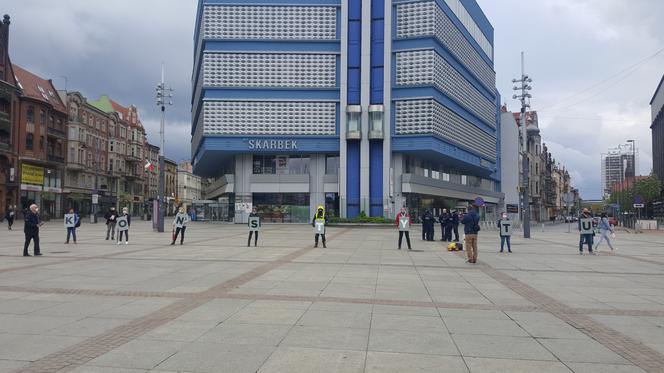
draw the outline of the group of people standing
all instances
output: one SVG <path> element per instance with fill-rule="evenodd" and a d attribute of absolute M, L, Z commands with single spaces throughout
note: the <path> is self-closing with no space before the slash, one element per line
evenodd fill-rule
<path fill-rule="evenodd" d="M 435 226 L 436 222 L 440 224 L 441 230 L 441 241 L 452 242 L 459 242 L 459 234 L 458 229 L 460 222 L 460 216 L 456 210 L 450 211 L 443 209 L 441 214 L 436 218 L 431 211 L 427 209 L 421 216 L 422 226 L 422 240 L 431 241 L 435 241 Z M 452 238 L 452 234 L 454 234 L 454 241 Z"/>

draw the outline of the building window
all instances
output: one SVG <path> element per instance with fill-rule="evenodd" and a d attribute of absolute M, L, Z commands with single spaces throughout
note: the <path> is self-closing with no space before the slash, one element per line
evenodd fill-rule
<path fill-rule="evenodd" d="M 467 185 L 468 182 L 467 177 L 466 175 L 461 175 L 461 184 L 463 185 Z"/>
<path fill-rule="evenodd" d="M 34 107 L 32 106 L 28 106 L 27 113 L 27 122 L 29 123 L 33 123 L 35 122 L 35 118 Z"/>
<path fill-rule="evenodd" d="M 34 136 L 32 133 L 28 133 L 26 136 L 26 149 L 29 150 L 33 150 L 33 146 Z"/>
<path fill-rule="evenodd" d="M 309 166 L 310 160 L 309 156 L 294 156 L 254 155 L 253 160 L 253 174 L 309 174 Z"/>
<path fill-rule="evenodd" d="M 46 114 L 44 110 L 40 110 L 40 125 L 42 126 L 46 125 Z"/>
<path fill-rule="evenodd" d="M 327 155 L 326 158 L 326 164 L 325 173 L 331 175 L 337 175 L 339 170 L 339 156 L 333 155 Z"/>
<path fill-rule="evenodd" d="M 442 173 L 442 180 L 448 182 L 450 181 L 450 174 L 448 173 Z"/>
<path fill-rule="evenodd" d="M 43 150 L 44 148 L 44 136 L 40 136 L 40 140 L 39 145 L 40 150 Z"/>

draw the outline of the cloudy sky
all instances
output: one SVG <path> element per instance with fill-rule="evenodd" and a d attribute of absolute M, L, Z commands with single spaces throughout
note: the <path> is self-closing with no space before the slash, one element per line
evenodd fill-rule
<path fill-rule="evenodd" d="M 652 165 L 649 101 L 664 71 L 664 52 L 656 53 L 664 48 L 664 24 L 659 17 L 664 13 L 664 0 L 477 0 L 495 27 L 495 60 L 499 90 L 510 109 L 516 111 L 518 103 L 512 99 L 512 78 L 520 75 L 520 51 L 526 51 L 526 69 L 534 81 L 532 108 L 538 111 L 543 138 L 556 159 L 570 170 L 575 184 L 586 199 L 600 198 L 600 153 L 634 138 L 639 149 L 639 169 L 642 174 L 650 173 Z M 159 82 L 161 61 L 166 64 L 166 78 L 175 90 L 174 105 L 167 110 L 166 155 L 177 161 L 189 158 L 190 105 L 193 28 L 196 0 L 71 0 L 54 2 L 49 0 L 9 0 L 4 2 L 2 11 L 11 15 L 10 55 L 15 63 L 53 81 L 58 89 L 65 89 L 65 76 L 68 90 L 77 90 L 93 100 L 105 93 L 124 105 L 136 104 L 151 142 L 158 143 L 159 112 L 154 102 L 154 86 Z"/>

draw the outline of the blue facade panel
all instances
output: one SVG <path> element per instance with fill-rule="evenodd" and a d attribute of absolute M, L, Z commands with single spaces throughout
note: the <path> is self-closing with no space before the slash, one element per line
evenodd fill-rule
<path fill-rule="evenodd" d="M 383 216 L 383 145 L 382 141 L 370 141 L 370 173 L 369 177 L 370 189 L 370 216 Z"/>
<path fill-rule="evenodd" d="M 349 141 L 347 145 L 347 211 L 348 218 L 353 218 L 359 215 L 360 211 L 360 141 Z"/>

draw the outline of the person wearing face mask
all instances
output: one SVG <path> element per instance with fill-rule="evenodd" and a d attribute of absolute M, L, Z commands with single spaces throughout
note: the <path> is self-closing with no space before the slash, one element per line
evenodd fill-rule
<path fill-rule="evenodd" d="M 118 232 L 118 236 L 117 234 L 118 239 L 117 244 L 120 245 L 122 240 L 123 234 L 124 232 L 125 241 L 125 245 L 128 245 L 128 233 L 131 222 L 131 217 L 128 213 L 128 208 L 124 207 L 121 214 L 117 218 Z M 125 221 L 126 219 L 126 225 L 120 220 Z"/>
<path fill-rule="evenodd" d="M 399 231 L 398 245 L 398 249 L 401 250 L 402 239 L 405 234 L 408 247 L 409 250 L 412 250 L 409 234 L 409 230 L 411 225 L 412 225 L 412 221 L 410 216 L 407 212 L 405 207 L 402 207 L 401 211 L 396 217 L 396 226 Z"/>
<path fill-rule="evenodd" d="M 184 238 L 186 227 L 186 225 L 189 220 L 189 218 L 185 211 L 183 207 L 180 207 L 174 219 L 172 224 L 175 230 L 172 240 L 171 245 L 174 245 L 177 239 L 178 235 L 180 235 L 180 245 L 183 245 Z"/>
<path fill-rule="evenodd" d="M 508 253 L 512 253 L 511 248 L 510 238 L 511 236 L 512 224 L 508 217 L 507 213 L 502 213 L 501 217 L 502 218 L 498 220 L 497 225 L 499 229 L 499 232 L 501 240 L 501 246 L 500 250 L 501 254 L 504 250 L 504 246 L 507 242 Z"/>
<path fill-rule="evenodd" d="M 109 211 L 105 213 L 104 217 L 106 220 L 107 229 L 106 236 L 106 240 L 109 240 L 109 234 L 111 240 L 115 240 L 116 219 L 118 215 L 115 209 L 115 207 L 110 207 Z"/>
<path fill-rule="evenodd" d="M 254 246 L 257 247 L 258 235 L 261 224 L 260 216 L 257 211 L 256 207 L 252 207 L 252 211 L 249 215 L 248 225 L 249 229 L 249 234 L 247 243 L 247 247 L 249 247 L 252 239 L 252 235 L 254 235 Z"/>
<path fill-rule="evenodd" d="M 39 229 L 43 224 L 40 217 L 38 213 L 39 211 L 37 204 L 32 204 L 29 208 L 25 215 L 24 227 L 25 239 L 23 254 L 23 256 L 31 256 L 28 252 L 30 241 L 34 241 L 34 256 L 40 256 L 42 255 L 40 251 Z"/>
<path fill-rule="evenodd" d="M 578 228 L 580 233 L 579 246 L 579 254 L 583 256 L 583 245 L 587 244 L 589 255 L 595 255 L 595 252 L 593 252 L 593 244 L 594 228 L 592 216 L 587 208 L 584 208 L 578 220 Z"/>
<path fill-rule="evenodd" d="M 325 213 L 324 206 L 319 205 L 314 216 L 312 221 L 312 225 L 315 229 L 315 243 L 314 248 L 318 248 L 319 235 L 322 239 L 323 248 L 326 248 L 326 244 L 325 227 L 327 224 L 328 219 Z"/>

